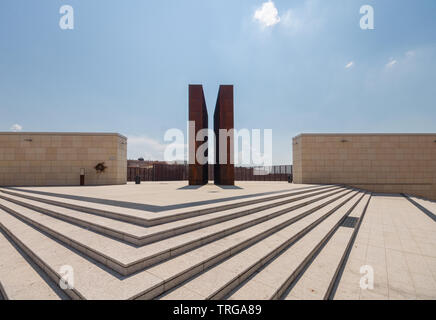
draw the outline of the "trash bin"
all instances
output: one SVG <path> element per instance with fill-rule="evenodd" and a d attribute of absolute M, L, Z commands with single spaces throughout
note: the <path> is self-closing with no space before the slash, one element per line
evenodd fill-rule
<path fill-rule="evenodd" d="M 135 184 L 140 184 L 141 183 L 141 179 L 140 176 L 136 176 L 135 179 Z"/>
<path fill-rule="evenodd" d="M 292 183 L 293 181 L 293 179 L 292 174 L 288 176 L 288 183 Z"/>

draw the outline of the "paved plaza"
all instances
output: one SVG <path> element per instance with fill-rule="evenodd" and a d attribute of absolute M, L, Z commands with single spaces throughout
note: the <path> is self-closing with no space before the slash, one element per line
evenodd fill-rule
<path fill-rule="evenodd" d="M 284 299 L 288 300 L 333 299 L 436 299 L 436 202 L 399 194 L 378 194 L 339 185 L 302 185 L 279 182 L 236 182 L 236 186 L 187 186 L 187 182 L 150 182 L 136 185 L 69 187 L 34 187 L 0 188 L 0 292 L 3 299 L 199 299 Z"/>

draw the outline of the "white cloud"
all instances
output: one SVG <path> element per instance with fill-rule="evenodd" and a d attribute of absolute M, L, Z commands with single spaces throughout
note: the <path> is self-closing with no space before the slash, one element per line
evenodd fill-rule
<path fill-rule="evenodd" d="M 163 160 L 163 153 L 167 145 L 161 143 L 158 141 L 153 139 L 146 136 L 128 136 L 128 157 L 131 159 L 136 159 L 142 157 L 147 160 Z"/>
<path fill-rule="evenodd" d="M 147 160 L 155 160 L 164 161 L 164 153 L 166 149 L 170 144 L 162 143 L 154 139 L 144 135 L 140 136 L 128 136 L 128 141 L 127 145 L 128 151 L 128 159 L 137 159 L 141 157 Z M 185 150 L 185 158 L 186 156 L 186 145 L 181 145 Z M 176 159 L 180 161 L 184 161 L 186 159 Z"/>
<path fill-rule="evenodd" d="M 259 21 L 264 27 L 270 27 L 275 25 L 280 22 L 280 17 L 279 17 L 277 8 L 275 6 L 274 2 L 270 1 L 263 3 L 261 8 L 257 9 L 254 14 L 254 19 Z"/>
<path fill-rule="evenodd" d="M 319 6 L 320 2 L 317 0 L 305 0 L 302 5 L 291 8 L 287 10 L 282 14 L 280 16 L 280 24 L 283 28 L 286 33 L 292 36 L 301 35 L 309 35 L 318 32 L 323 29 L 323 28 L 326 23 L 326 19 L 324 15 L 322 15 Z"/>
<path fill-rule="evenodd" d="M 345 68 L 348 69 L 352 68 L 354 65 L 354 61 L 351 61 L 345 65 Z"/>
<path fill-rule="evenodd" d="M 17 132 L 22 131 L 23 127 L 22 126 L 18 124 L 15 124 L 11 126 L 10 130 L 14 132 Z"/>
<path fill-rule="evenodd" d="M 396 60 L 392 58 L 390 58 L 390 60 L 386 65 L 387 68 L 391 68 L 395 66 L 397 64 L 397 60 Z"/>

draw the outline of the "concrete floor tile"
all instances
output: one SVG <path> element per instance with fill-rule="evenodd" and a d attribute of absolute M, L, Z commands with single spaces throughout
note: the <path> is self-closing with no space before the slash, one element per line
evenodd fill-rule
<path fill-rule="evenodd" d="M 361 290 L 360 296 L 360 300 L 388 300 L 388 294 L 381 293 L 377 292 L 373 292 L 372 290 Z"/>
<path fill-rule="evenodd" d="M 167 294 L 162 297 L 161 300 L 204 300 L 205 298 L 206 297 L 202 296 L 195 292 L 183 286 L 174 291 L 171 291 Z"/>
<path fill-rule="evenodd" d="M 336 223 L 336 212 L 271 261 L 272 253 L 276 254 L 279 246 L 331 210 L 348 195 L 281 229 L 289 220 L 342 193 L 326 195 L 324 199 L 313 203 L 308 203 L 309 198 L 296 201 L 280 208 L 307 202 L 305 206 L 245 229 L 241 232 L 234 233 L 240 225 L 248 226 L 252 220 L 268 216 L 281 206 L 208 226 L 208 219 L 219 218 L 225 213 L 218 211 L 147 228 L 98 216 L 89 215 L 88 223 L 96 223 L 100 227 L 114 227 L 120 232 L 126 231 L 137 235 L 170 230 L 171 237 L 148 245 L 136 247 L 30 210 L 23 210 L 20 214 L 58 232 L 67 244 L 73 240 L 82 243 L 84 254 L 80 254 L 5 213 L 0 219 L 34 254 L 48 265 L 47 272 L 56 274 L 63 265 L 72 265 L 75 276 L 75 287 L 86 299 L 123 299 L 134 298 L 149 299 L 170 290 L 162 299 L 204 299 L 232 282 L 240 287 L 232 293 L 230 298 L 240 297 L 248 299 L 257 298 L 267 299 L 272 297 L 278 289 L 282 288 L 294 271 Z M 376 196 L 372 197 L 336 290 L 335 299 L 436 299 L 436 224 L 406 199 L 402 197 Z M 336 268 L 352 229 L 339 228 L 329 242 L 311 263 L 285 298 L 294 299 L 320 299 Z M 88 188 L 86 192 L 95 192 L 94 197 L 130 201 L 158 206 L 169 202 L 158 193 L 159 185 L 153 184 L 146 187 L 156 186 L 156 198 L 144 200 L 144 186 L 140 186 L 134 196 L 125 191 L 117 193 L 120 187 L 108 187 L 108 194 L 101 188 Z M 224 199 L 235 192 L 218 189 L 213 185 L 200 188 L 197 199 L 189 198 L 192 193 L 174 189 L 174 204 L 215 199 Z M 160 212 L 154 212 L 127 208 L 121 212 L 126 216 L 139 217 L 155 221 L 164 217 L 171 219 L 176 214 L 185 214 L 200 209 L 208 210 L 210 204 L 193 207 L 185 206 Z M 140 270 L 130 276 L 121 276 L 109 268 L 86 257 L 87 251 L 89 256 L 95 256 L 87 249 L 95 251 L 102 256 L 101 261 L 109 257 L 125 265 L 141 261 Z M 361 290 L 360 285 L 361 274 L 360 269 L 364 264 L 374 267 L 374 290 Z M 15 263 L 15 270 L 0 258 L 0 272 L 25 272 L 26 263 Z M 251 187 L 237 192 L 243 196 L 266 187 L 257 183 Z M 88 215 L 68 209 L 63 212 L 66 216 L 79 218 Z M 83 189 L 62 187 L 58 189 L 80 196 Z M 92 203 L 92 208 L 119 210 L 120 207 Z M 174 228 L 182 227 L 193 232 L 175 235 Z M 157 259 L 154 266 L 148 267 L 143 259 Z M 193 223 L 204 223 L 204 228 L 196 230 L 192 229 Z M 28 285 L 32 292 L 37 281 L 29 281 Z M 202 239 L 212 235 L 215 239 L 210 243 Z M 245 281 L 245 277 L 255 271 L 259 272 Z M 237 203 L 241 200 L 225 201 L 216 203 Z M 264 269 L 257 269 L 265 262 L 270 262 Z M 25 294 L 18 286 L 14 293 Z M 84 202 L 64 199 L 71 204 Z M 0 255 L 5 246 L 0 240 Z M 227 235 L 220 239 L 224 234 L 214 235 L 225 230 Z M 174 253 L 174 257 L 165 256 L 166 252 Z M 347 230 L 347 235 L 341 235 L 340 230 Z M 262 237 L 261 233 L 268 231 L 268 236 Z M 57 207 L 41 204 L 48 209 Z M 238 248 L 232 252 L 228 249 L 234 246 Z M 217 193 L 210 193 L 212 187 Z"/>
<path fill-rule="evenodd" d="M 229 300 L 254 300 L 253 295 L 250 293 L 256 292 L 256 298 L 254 299 L 264 300 L 269 300 L 271 297 L 270 293 L 273 291 L 273 288 L 264 283 L 259 282 L 254 280 L 251 280 L 244 284 L 244 287 L 248 289 L 246 290 L 238 290 L 230 295 Z"/>
<path fill-rule="evenodd" d="M 208 297 L 222 287 L 231 281 L 237 281 L 238 273 L 218 266 L 217 268 L 214 268 L 214 272 L 208 272 L 204 273 L 185 284 L 184 286 L 189 289 L 203 296 Z"/>

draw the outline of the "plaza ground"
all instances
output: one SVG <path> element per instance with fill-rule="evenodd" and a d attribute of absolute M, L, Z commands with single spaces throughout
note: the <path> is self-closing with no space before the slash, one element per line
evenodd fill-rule
<path fill-rule="evenodd" d="M 378 194 L 339 185 L 300 185 L 281 182 L 237 182 L 236 187 L 221 187 L 210 184 L 200 187 L 188 187 L 185 182 L 148 182 L 138 185 L 132 184 L 113 186 L 0 188 L 0 293 L 4 299 L 436 299 L 436 202 L 411 196 L 396 194 Z M 372 274 L 375 282 L 372 289 L 361 288 L 361 279 Z M 63 276 L 72 288 L 64 290 L 60 288 L 59 281 Z"/>

